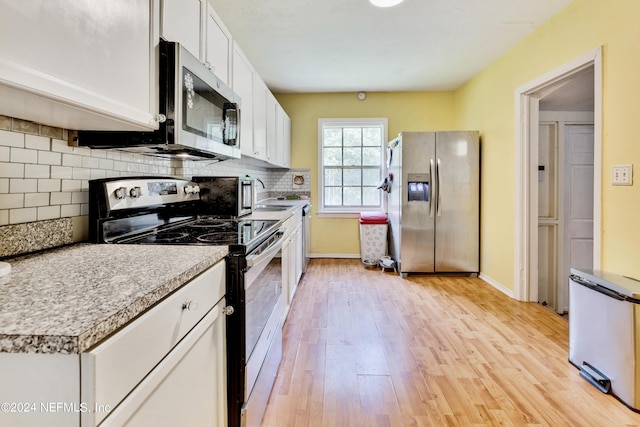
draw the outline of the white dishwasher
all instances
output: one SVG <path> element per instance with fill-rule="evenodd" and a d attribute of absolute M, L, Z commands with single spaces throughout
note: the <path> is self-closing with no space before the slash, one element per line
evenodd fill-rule
<path fill-rule="evenodd" d="M 571 269 L 570 282 L 569 335 L 569 361 L 580 370 L 580 375 L 605 394 L 609 392 L 634 411 L 640 412 L 640 370 L 638 364 L 640 357 L 640 292 L 640 282 L 634 279 L 598 270 L 583 270 Z"/>

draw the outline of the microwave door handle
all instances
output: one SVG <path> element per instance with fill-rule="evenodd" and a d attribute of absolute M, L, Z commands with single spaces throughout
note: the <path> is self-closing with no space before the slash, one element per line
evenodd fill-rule
<path fill-rule="evenodd" d="M 223 139 L 224 143 L 228 145 L 234 145 L 228 142 L 237 140 L 239 123 L 239 111 L 236 103 L 225 103 L 223 106 L 223 114 L 222 121 Z"/>
<path fill-rule="evenodd" d="M 264 260 L 274 257 L 281 248 L 284 237 L 287 228 L 281 228 L 274 234 L 279 234 L 278 239 L 271 243 L 270 243 L 268 247 L 260 253 L 256 255 L 250 255 L 246 257 L 246 264 L 248 268 L 250 268 L 258 264 Z"/>

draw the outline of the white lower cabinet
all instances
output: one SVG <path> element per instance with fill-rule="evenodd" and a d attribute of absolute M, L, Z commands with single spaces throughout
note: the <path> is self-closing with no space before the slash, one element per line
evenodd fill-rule
<path fill-rule="evenodd" d="M 218 263 L 94 349 L 81 355 L 81 399 L 91 407 L 102 408 L 108 406 L 110 410 L 84 413 L 82 426 L 164 426 L 187 425 L 195 427 L 224 425 L 226 419 L 225 318 L 222 314 L 225 302 L 225 264 Z"/>
<path fill-rule="evenodd" d="M 100 426 L 205 426 L 214 427 L 226 425 L 227 415 L 225 401 L 226 379 L 223 348 L 220 344 L 225 334 L 222 310 L 224 303 L 222 299 L 189 334 L 133 391 L 105 420 Z"/>
<path fill-rule="evenodd" d="M 215 427 L 227 425 L 226 383 L 225 298 L 225 262 L 221 261 L 198 276 L 89 351 L 79 354 L 48 354 L 0 353 L 0 377 L 3 383 L 0 389 L 0 402 L 15 402 L 15 407 L 0 411 L 0 426 L 27 427 L 45 426 L 49 427 L 166 426 Z"/>
<path fill-rule="evenodd" d="M 297 287 L 299 281 L 302 275 L 302 264 L 303 256 L 302 252 L 303 248 L 302 243 L 302 219 L 301 210 L 285 221 L 284 226 L 288 233 L 283 244 L 282 253 L 283 289 L 283 293 L 286 297 L 285 311 L 287 312 L 293 300 Z"/>

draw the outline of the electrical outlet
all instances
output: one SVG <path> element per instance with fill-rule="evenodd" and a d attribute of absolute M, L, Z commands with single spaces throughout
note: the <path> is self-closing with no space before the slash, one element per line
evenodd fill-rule
<path fill-rule="evenodd" d="M 632 164 L 627 164 L 625 165 L 612 165 L 612 185 L 632 185 Z"/>

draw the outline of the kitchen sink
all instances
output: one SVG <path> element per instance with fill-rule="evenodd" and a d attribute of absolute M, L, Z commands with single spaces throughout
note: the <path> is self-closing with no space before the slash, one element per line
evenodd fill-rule
<path fill-rule="evenodd" d="M 254 211 L 284 211 L 288 210 L 292 207 L 291 206 L 281 205 L 261 204 L 254 206 Z"/>

